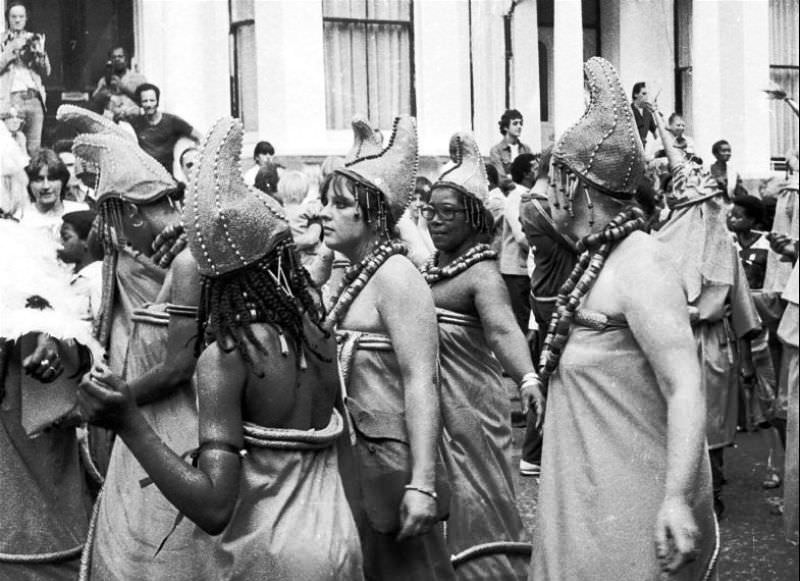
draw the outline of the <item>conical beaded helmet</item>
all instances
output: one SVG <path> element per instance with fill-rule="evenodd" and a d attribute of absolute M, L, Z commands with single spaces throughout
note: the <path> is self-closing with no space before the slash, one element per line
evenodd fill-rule
<path fill-rule="evenodd" d="M 124 130 L 117 124 L 103 116 L 81 107 L 66 104 L 60 106 L 57 111 L 56 118 L 58 121 L 66 123 L 76 129 L 81 133 L 93 134 L 106 133 L 119 136 L 135 143 L 137 142 L 135 136 Z"/>
<path fill-rule="evenodd" d="M 344 163 L 348 164 L 360 158 L 379 154 L 383 148 L 382 139 L 380 134 L 364 116 L 355 116 L 351 122 L 354 137 L 354 141 L 350 150 L 344 158 Z"/>
<path fill-rule="evenodd" d="M 100 175 L 95 188 L 97 195 L 97 204 L 101 203 L 107 199 L 116 197 L 135 203 L 152 203 L 177 187 L 177 183 L 161 164 L 145 152 L 132 140 L 109 133 L 81 134 L 75 139 L 72 150 L 74 155 L 79 158 Z"/>
<path fill-rule="evenodd" d="M 460 132 L 452 136 L 450 142 L 455 144 L 455 165 L 446 170 L 432 186 L 432 190 L 438 187 L 451 187 L 478 200 L 484 207 L 489 197 L 489 188 L 485 170 L 485 165 L 474 137 L 470 133 Z"/>
<path fill-rule="evenodd" d="M 259 260 L 273 250 L 280 241 L 290 236 L 290 229 L 281 205 L 270 196 L 246 184 L 242 175 L 240 161 L 242 146 L 243 127 L 238 120 L 225 116 L 217 121 L 207 136 L 202 146 L 198 169 L 190 183 L 186 193 L 183 219 L 188 238 L 188 244 L 202 275 L 216 277 L 245 267 Z"/>
<path fill-rule="evenodd" d="M 632 198 L 645 173 L 644 151 L 627 97 L 614 67 L 606 60 L 600 57 L 593 57 L 584 64 L 584 73 L 590 93 L 590 102 L 583 116 L 560 137 L 553 150 L 553 164 L 565 166 L 578 177 L 605 194 L 620 198 Z"/>
<path fill-rule="evenodd" d="M 345 164 L 345 168 L 339 168 L 335 171 L 382 193 L 393 218 L 397 220 L 411 201 L 414 190 L 418 163 L 416 122 L 414 118 L 409 116 L 400 116 L 395 119 L 391 136 L 388 145 L 377 153 L 362 156 Z"/>

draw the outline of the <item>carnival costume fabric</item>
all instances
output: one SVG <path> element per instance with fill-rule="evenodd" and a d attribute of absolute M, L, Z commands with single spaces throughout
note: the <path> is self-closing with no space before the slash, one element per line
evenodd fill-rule
<path fill-rule="evenodd" d="M 399 542 L 395 538 L 400 527 L 398 511 L 411 470 L 410 448 L 405 419 L 403 388 L 396 354 L 388 336 L 381 334 L 368 334 L 337 327 L 338 354 L 348 419 L 353 424 L 350 439 L 342 445 L 342 474 L 364 552 L 364 568 L 367 579 L 398 580 L 414 579 L 425 580 L 451 579 L 453 574 L 443 536 L 438 526 L 425 534 Z M 380 193 L 387 213 L 396 221 L 403 214 L 413 195 L 417 166 L 417 137 L 415 120 L 410 117 L 398 117 L 394 122 L 393 131 L 387 146 L 376 152 L 361 151 L 362 156 L 351 160 L 334 172 Z M 344 291 L 327 318 L 338 319 L 337 314 Z M 383 258 L 396 250 L 387 248 Z"/>
<path fill-rule="evenodd" d="M 334 410 L 328 426 L 320 430 L 279 429 L 244 423 L 243 428 L 247 453 L 241 461 L 241 482 L 238 501 L 231 520 L 219 539 L 217 553 L 222 578 L 232 580 L 271 579 L 336 580 L 361 578 L 361 555 L 357 532 L 345 495 L 338 469 L 335 441 L 342 435 L 342 417 Z M 190 247 L 203 276 L 214 278 L 245 268 L 259 268 L 255 263 L 272 252 L 290 236 L 290 227 L 279 204 L 271 197 L 245 184 L 240 167 L 243 128 L 240 122 L 224 117 L 216 123 L 203 146 L 198 171 L 188 191 L 184 220 Z M 308 358 L 317 356 L 309 351 Z"/>
<path fill-rule="evenodd" d="M 80 460 L 75 428 L 64 428 L 53 424 L 76 400 L 79 369 L 71 363 L 78 360 L 78 344 L 91 348 L 95 358 L 102 358 L 102 351 L 92 337 L 91 328 L 81 318 L 80 301 L 74 299 L 69 284 L 69 276 L 56 261 L 56 247 L 49 238 L 7 219 L 0 219 L 0 341 L 0 479 L 3 485 L 0 503 L 3 533 L 0 537 L 0 578 L 19 580 L 73 580 L 77 575 L 78 561 L 88 530 L 90 501 Z M 60 341 L 60 355 L 66 369 L 55 382 L 44 384 L 23 372 L 22 360 L 32 351 L 37 333 L 46 333 Z M 42 432 L 43 424 L 37 427 L 38 434 L 32 436 L 28 418 L 33 411 L 37 418 L 49 412 L 49 429 Z M 31 396 L 37 393 L 45 397 L 36 402 L 36 409 L 31 410 Z"/>
<path fill-rule="evenodd" d="M 579 308 L 558 365 L 550 379 L 537 519 L 530 578 L 536 581 L 640 580 L 661 578 L 653 537 L 656 516 L 664 497 L 667 462 L 667 404 L 648 360 L 624 321 L 613 321 L 601 313 L 589 313 Z M 631 199 L 645 168 L 642 147 L 624 90 L 612 65 L 597 56 L 583 66 L 591 97 L 586 113 L 554 146 L 553 164 L 563 181 L 576 189 L 584 184 L 618 199 Z M 671 578 L 686 580 L 705 580 L 715 560 L 717 545 L 716 524 L 713 513 L 709 466 L 706 459 L 698 470 L 689 500 L 702 536 L 698 558 Z"/>
<path fill-rule="evenodd" d="M 452 490 L 449 519 L 446 528 L 447 547 L 452 555 L 483 543 L 497 541 L 522 541 L 524 536 L 523 526 L 516 504 L 511 465 L 512 437 L 509 419 L 511 411 L 500 364 L 487 343 L 481 321 L 476 317 L 437 308 L 439 328 L 441 397 L 443 427 L 442 454 Z M 472 208 L 469 217 L 472 224 L 485 224 L 490 215 L 484 210 L 489 191 L 482 158 L 473 137 L 466 133 L 458 133 L 450 140 L 456 143 L 456 164 L 441 175 L 431 188 L 449 187 L 461 192 L 468 207 Z M 463 580 L 474 579 L 514 580 L 524 577 L 527 562 L 501 555 L 485 557 L 463 564 L 457 571 L 457 578 Z"/>
<path fill-rule="evenodd" d="M 156 304 L 156 298 L 169 296 L 169 289 L 164 288 L 167 271 L 125 245 L 114 225 L 121 217 L 114 208 L 117 200 L 145 205 L 160 200 L 176 187 L 176 183 L 156 161 L 142 151 L 132 140 L 107 132 L 100 127 L 101 133 L 79 135 L 73 146 L 74 154 L 98 173 L 97 198 L 101 216 L 105 217 L 103 236 L 105 243 L 103 305 L 98 331 L 100 338 L 108 342 L 110 369 L 128 382 L 137 379 L 165 359 L 170 316 L 186 316 L 184 305 Z M 172 528 L 178 513 L 154 485 L 142 486 L 140 482 L 148 476 L 122 440 L 117 440 L 112 450 L 105 483 L 93 515 L 93 532 L 84 555 L 83 579 L 121 580 L 165 579 L 172 581 L 212 578 L 216 567 L 213 556 L 214 539 L 183 519 L 160 552 L 159 545 Z M 195 393 L 188 381 L 168 397 L 139 408 L 164 443 L 180 455 L 197 446 L 197 415 Z"/>

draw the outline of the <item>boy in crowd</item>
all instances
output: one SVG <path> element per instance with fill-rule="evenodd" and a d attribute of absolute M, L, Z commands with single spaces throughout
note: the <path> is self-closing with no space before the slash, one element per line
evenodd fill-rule
<path fill-rule="evenodd" d="M 100 312 L 102 292 L 102 263 L 92 254 L 88 240 L 92 225 L 96 214 L 90 210 L 66 213 L 62 218 L 62 223 L 60 231 L 61 245 L 57 252 L 58 258 L 65 263 L 74 265 L 71 285 L 76 295 L 82 302 L 83 319 L 92 324 Z"/>

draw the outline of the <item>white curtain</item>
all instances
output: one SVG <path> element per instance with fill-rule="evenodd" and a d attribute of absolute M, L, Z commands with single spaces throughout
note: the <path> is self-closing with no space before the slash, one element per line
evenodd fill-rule
<path fill-rule="evenodd" d="M 800 64 L 798 39 L 800 12 L 800 0 L 770 0 L 770 64 L 773 65 L 770 69 L 771 80 L 778 84 L 795 100 L 800 99 Z M 788 151 L 798 148 L 798 133 L 800 129 L 797 117 L 784 102 L 773 101 L 770 106 L 771 140 L 771 156 L 776 157 L 784 157 Z M 791 66 L 794 68 L 778 68 L 774 65 Z"/>
<path fill-rule="evenodd" d="M 373 123 L 385 128 L 390 126 L 394 115 L 411 112 L 410 0 L 323 0 L 323 16 L 331 18 L 338 17 L 357 18 L 362 22 L 341 22 L 328 20 L 324 22 L 324 35 L 327 125 L 329 129 L 347 129 L 354 114 L 367 115 Z M 370 22 L 376 20 L 404 21 L 399 23 Z"/>

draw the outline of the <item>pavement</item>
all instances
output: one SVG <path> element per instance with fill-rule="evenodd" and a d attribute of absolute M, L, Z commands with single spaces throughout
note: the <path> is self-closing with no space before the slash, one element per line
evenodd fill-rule
<path fill-rule="evenodd" d="M 777 497 L 782 497 L 783 489 L 765 490 L 760 485 L 765 476 L 768 445 L 760 432 L 738 434 L 736 446 L 725 451 L 725 476 L 728 481 L 723 492 L 726 511 L 720 523 L 721 548 L 718 567 L 719 581 L 794 581 L 800 579 L 800 571 L 798 567 L 798 548 L 784 539 L 782 517 L 771 510 Z M 518 504 L 529 538 L 534 526 L 538 482 L 536 478 L 522 477 L 515 469 Z M 514 427 L 514 468 L 518 466 L 524 429 Z"/>

